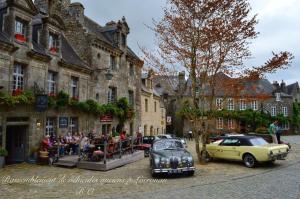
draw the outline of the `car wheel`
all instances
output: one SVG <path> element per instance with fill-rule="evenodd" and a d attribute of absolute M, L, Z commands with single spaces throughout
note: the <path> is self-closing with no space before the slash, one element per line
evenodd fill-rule
<path fill-rule="evenodd" d="M 187 175 L 189 176 L 193 176 L 195 172 L 196 171 L 188 171 Z"/>
<path fill-rule="evenodd" d="M 151 172 L 151 176 L 154 178 L 158 177 L 160 175 L 157 173 Z"/>
<path fill-rule="evenodd" d="M 251 168 L 255 167 L 256 161 L 253 155 L 249 154 L 248 154 L 244 155 L 244 156 L 243 160 L 246 167 Z"/>
<path fill-rule="evenodd" d="M 206 152 L 205 161 L 208 162 L 212 160 L 212 158 L 206 150 Z M 203 152 L 202 150 L 201 154 L 201 156 Z"/>

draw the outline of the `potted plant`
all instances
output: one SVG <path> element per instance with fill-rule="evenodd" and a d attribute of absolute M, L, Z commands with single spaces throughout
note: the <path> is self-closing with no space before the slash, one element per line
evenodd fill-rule
<path fill-rule="evenodd" d="M 8 151 L 6 149 L 0 148 L 0 168 L 3 168 L 5 164 L 5 156 L 9 155 L 8 154 Z"/>

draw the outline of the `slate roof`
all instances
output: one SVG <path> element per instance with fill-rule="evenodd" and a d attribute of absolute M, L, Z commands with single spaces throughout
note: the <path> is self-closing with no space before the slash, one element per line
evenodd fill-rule
<path fill-rule="evenodd" d="M 296 82 L 287 86 L 287 93 L 291 95 L 293 94 L 291 93 L 295 90 L 298 90 L 296 89 L 300 87 L 299 86 L 298 82 Z"/>
<path fill-rule="evenodd" d="M 67 39 L 63 36 L 62 37 L 62 49 L 61 47 L 62 58 L 66 63 L 78 66 L 83 66 L 81 67 L 89 68 L 87 64 L 80 59 L 80 58 L 76 53 L 69 43 L 68 43 Z"/>
<path fill-rule="evenodd" d="M 84 19 L 84 26 L 88 32 L 93 34 L 98 37 L 97 38 L 113 47 L 115 47 L 115 44 L 113 36 L 114 33 L 117 29 L 117 24 L 109 25 L 107 25 L 103 27 L 101 26 L 96 22 L 89 18 L 90 17 L 85 16 Z M 127 46 L 127 50 L 128 54 L 135 58 L 139 60 L 140 58 L 133 52 L 131 48 Z"/>
<path fill-rule="evenodd" d="M 8 36 L 4 33 L 0 31 L 0 41 L 8 44 L 12 44 L 10 41 Z"/>
<path fill-rule="evenodd" d="M 157 93 L 160 95 L 166 94 L 171 95 L 175 95 L 178 88 L 178 85 L 179 81 L 178 76 L 160 76 L 156 75 L 154 76 L 153 77 L 153 85 Z"/>

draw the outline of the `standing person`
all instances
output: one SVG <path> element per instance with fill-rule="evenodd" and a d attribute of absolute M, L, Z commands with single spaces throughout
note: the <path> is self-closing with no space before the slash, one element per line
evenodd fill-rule
<path fill-rule="evenodd" d="M 281 142 L 281 130 L 279 126 L 277 124 L 276 132 L 276 136 L 278 144 L 282 143 Z"/>
<path fill-rule="evenodd" d="M 189 130 L 188 135 L 189 133 L 189 140 L 192 140 L 193 138 L 193 134 L 192 130 Z"/>
<path fill-rule="evenodd" d="M 268 130 L 270 135 L 271 135 L 273 142 L 273 143 L 278 144 L 278 141 L 276 135 L 278 121 L 276 120 L 272 123 L 271 123 Z"/>

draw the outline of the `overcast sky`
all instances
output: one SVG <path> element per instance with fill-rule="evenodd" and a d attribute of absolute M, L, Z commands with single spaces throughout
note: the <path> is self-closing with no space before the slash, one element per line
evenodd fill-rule
<path fill-rule="evenodd" d="M 300 62 L 300 0 L 249 0 L 253 9 L 253 14 L 258 14 L 259 23 L 256 27 L 258 32 L 260 32 L 258 37 L 251 46 L 253 58 L 247 62 L 248 65 L 253 66 L 262 65 L 266 60 L 272 56 L 271 51 L 277 52 L 286 50 L 291 52 L 295 57 L 290 68 L 284 71 L 280 71 L 275 74 L 269 75 L 268 77 L 271 81 L 276 80 L 280 81 L 283 79 L 288 83 L 292 83 L 296 81 L 300 81 L 300 70 L 299 66 Z M 125 16 L 130 28 L 130 33 L 128 38 L 129 46 L 139 55 L 141 54 L 137 44 L 147 47 L 149 49 L 154 49 L 154 35 L 152 31 L 148 29 L 145 25 L 152 25 L 152 19 L 159 20 L 162 16 L 162 8 L 166 4 L 166 0 L 72 0 L 73 2 L 78 1 L 84 5 L 86 15 L 101 25 L 103 25 L 112 20 L 118 20 Z"/>

